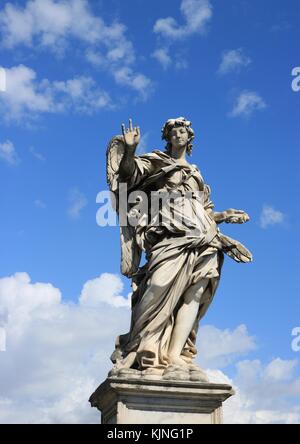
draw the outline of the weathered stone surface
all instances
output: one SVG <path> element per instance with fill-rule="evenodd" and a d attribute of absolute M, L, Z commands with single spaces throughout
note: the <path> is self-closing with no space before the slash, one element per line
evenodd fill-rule
<path fill-rule="evenodd" d="M 167 120 L 162 129 L 162 137 L 167 144 L 164 151 L 157 150 L 138 156 L 136 150 L 141 138 L 140 127 L 134 127 L 131 118 L 128 129 L 122 124 L 122 135 L 114 137 L 109 144 L 107 152 L 107 178 L 115 208 L 119 215 L 121 234 L 121 272 L 132 279 L 132 313 L 129 333 L 118 336 L 111 359 L 114 364 L 111 376 L 124 377 L 126 372 L 131 378 L 131 371 L 151 372 L 164 380 L 175 379 L 185 381 L 208 382 L 204 371 L 193 364 L 193 360 L 197 353 L 196 344 L 198 324 L 209 308 L 219 283 L 225 253 L 238 262 L 250 262 L 253 256 L 241 243 L 222 234 L 218 226 L 222 223 L 246 223 L 250 218 L 243 210 L 230 209 L 216 213 L 212 200 L 210 188 L 205 182 L 197 166 L 188 162 L 187 157 L 192 151 L 194 135 L 191 122 L 183 117 Z M 146 263 L 141 265 L 142 252 L 146 253 Z"/>
<path fill-rule="evenodd" d="M 224 384 L 202 383 L 197 382 L 154 380 L 142 378 L 123 378 L 110 377 L 96 389 L 90 398 L 91 405 L 98 408 L 101 412 L 101 424 L 222 424 L 222 403 L 228 398 L 234 394 L 232 387 Z"/>
<path fill-rule="evenodd" d="M 196 341 L 199 322 L 207 312 L 218 286 L 225 253 L 237 262 L 251 262 L 253 256 L 241 243 L 222 234 L 218 226 L 222 223 L 246 223 L 250 218 L 243 210 L 229 209 L 216 213 L 212 200 L 210 188 L 205 182 L 197 166 L 188 162 L 186 156 L 191 154 L 194 136 L 191 122 L 183 117 L 167 120 L 162 130 L 162 137 L 167 143 L 164 151 L 157 150 L 140 156 L 134 154 L 141 139 L 140 127 L 134 127 L 130 118 L 128 129 L 122 124 L 122 136 L 115 136 L 109 144 L 107 152 L 107 179 L 115 209 L 119 215 L 121 234 L 121 273 L 132 279 L 132 305 L 130 331 L 117 337 L 111 359 L 114 365 L 105 381 L 90 398 L 91 405 L 102 411 L 102 424 L 189 424 L 204 423 L 217 424 L 222 422 L 222 403 L 234 393 L 229 385 L 209 384 L 207 374 L 192 361 L 197 354 Z M 145 253 L 146 263 L 141 265 L 142 252 Z"/>

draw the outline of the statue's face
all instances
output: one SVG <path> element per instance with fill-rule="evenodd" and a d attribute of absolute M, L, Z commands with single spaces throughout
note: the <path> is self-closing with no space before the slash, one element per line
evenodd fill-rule
<path fill-rule="evenodd" d="M 188 134 L 187 129 L 184 127 L 174 127 L 170 132 L 170 141 L 174 149 L 178 149 L 183 148 L 187 145 L 189 137 Z"/>

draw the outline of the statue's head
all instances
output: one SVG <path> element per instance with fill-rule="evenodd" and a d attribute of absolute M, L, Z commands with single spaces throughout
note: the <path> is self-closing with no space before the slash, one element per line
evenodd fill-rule
<path fill-rule="evenodd" d="M 170 155 L 172 146 L 176 143 L 182 144 L 186 145 L 187 154 L 191 156 L 192 150 L 192 146 L 193 146 L 192 142 L 194 138 L 194 132 L 191 126 L 191 122 L 187 120 L 183 117 L 179 117 L 179 118 L 167 120 L 162 129 L 162 139 L 167 141 L 166 152 Z"/>

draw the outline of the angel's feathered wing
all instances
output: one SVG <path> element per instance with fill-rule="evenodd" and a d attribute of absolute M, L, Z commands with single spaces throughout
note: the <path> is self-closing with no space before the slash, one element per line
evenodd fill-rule
<path fill-rule="evenodd" d="M 130 225 L 125 226 L 120 226 L 121 250 L 121 271 L 123 275 L 130 277 L 138 270 L 141 257 L 141 250 L 136 242 L 134 228 Z M 125 148 L 124 142 L 122 136 L 115 136 L 109 143 L 107 150 L 107 164 L 106 166 L 107 180 L 110 190 L 114 193 L 115 197 L 116 206 L 115 210 L 118 212 L 119 205 L 118 204 L 119 174 L 119 168 L 121 160 L 124 154 Z"/>

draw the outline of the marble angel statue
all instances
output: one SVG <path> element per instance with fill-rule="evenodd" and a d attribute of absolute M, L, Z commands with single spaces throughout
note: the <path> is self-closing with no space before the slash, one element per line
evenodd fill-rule
<path fill-rule="evenodd" d="M 250 219 L 244 211 L 232 209 L 216 213 L 210 197 L 210 187 L 205 183 L 197 166 L 189 163 L 186 157 L 191 155 L 194 133 L 190 121 L 180 117 L 166 122 L 162 130 L 162 137 L 167 143 L 164 151 L 156 150 L 150 153 L 136 156 L 136 149 L 140 141 L 140 128 L 133 127 L 131 119 L 127 130 L 122 124 L 122 135 L 114 137 L 109 144 L 107 152 L 107 178 L 110 189 L 116 196 L 118 212 L 118 195 L 121 184 L 126 184 L 128 197 L 131 192 L 143 194 L 176 192 L 175 198 L 158 207 L 156 211 L 138 211 L 134 224 L 121 224 L 121 272 L 131 278 L 133 288 L 131 322 L 129 333 L 117 337 L 115 350 L 111 358 L 114 366 L 109 375 L 140 375 L 146 377 L 200 381 L 208 381 L 204 371 L 192 362 L 196 354 L 196 339 L 199 322 L 211 304 L 219 282 L 225 253 L 237 262 L 252 262 L 252 255 L 242 244 L 222 234 L 217 226 L 222 223 L 244 223 Z M 128 220 L 135 205 L 131 202 L 127 209 Z M 142 251 L 145 255 L 146 263 L 141 265 Z"/>

